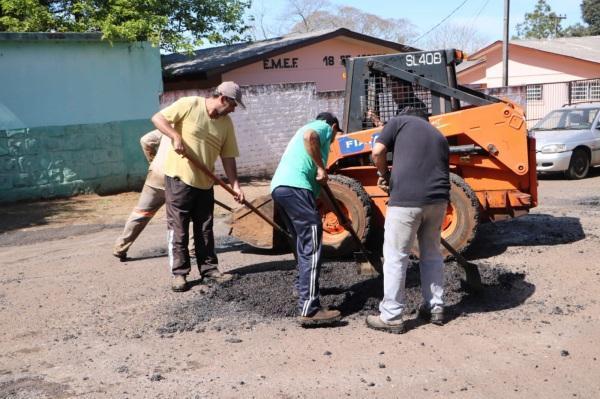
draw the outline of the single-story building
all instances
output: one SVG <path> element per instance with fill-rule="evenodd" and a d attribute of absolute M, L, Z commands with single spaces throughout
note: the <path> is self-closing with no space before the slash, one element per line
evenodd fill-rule
<path fill-rule="evenodd" d="M 513 40 L 509 42 L 509 74 L 508 85 L 513 86 L 531 84 L 539 84 L 598 78 L 600 74 L 600 36 L 588 36 L 535 40 Z M 502 41 L 498 40 L 469 56 L 469 61 L 457 66 L 457 77 L 460 84 L 484 88 L 501 87 L 503 70 L 502 57 Z"/>
<path fill-rule="evenodd" d="M 159 97 L 162 87 L 159 49 L 146 42 L 109 42 L 102 40 L 100 33 L 0 33 L 0 202 L 66 196 L 84 192 L 113 192 L 141 187 L 147 172 L 147 163 L 140 149 L 139 138 L 152 127 L 149 118 L 159 109 Z"/>
<path fill-rule="evenodd" d="M 194 95 L 208 96 L 215 87 L 223 81 L 233 80 L 242 86 L 247 110 L 237 109 L 231 116 L 235 124 L 240 154 L 237 165 L 241 175 L 269 176 L 273 173 L 290 138 L 297 129 L 312 119 L 320 111 L 333 112 L 342 121 L 345 81 L 343 60 L 348 57 L 414 51 L 418 49 L 354 32 L 344 28 L 289 35 L 260 41 L 242 43 L 199 50 L 192 54 L 171 54 L 162 56 L 164 91 L 161 100 L 161 107 L 170 104 L 180 97 Z"/>
<path fill-rule="evenodd" d="M 590 36 L 586 37 L 572 37 L 537 40 L 513 40 L 509 42 L 508 87 L 502 87 L 503 64 L 502 59 L 502 41 L 497 41 L 472 54 L 468 60 L 457 67 L 457 77 L 459 83 L 491 94 L 510 98 L 523 106 L 530 126 L 552 110 L 573 102 L 600 101 L 600 36 Z"/>

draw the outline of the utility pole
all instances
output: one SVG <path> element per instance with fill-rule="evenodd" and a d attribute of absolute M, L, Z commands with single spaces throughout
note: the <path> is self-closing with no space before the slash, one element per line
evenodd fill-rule
<path fill-rule="evenodd" d="M 564 15 L 556 15 L 554 19 L 555 23 L 554 30 L 554 36 L 555 38 L 558 37 L 558 32 L 560 27 L 561 21 L 561 20 L 566 19 L 566 15 L 562 14 Z"/>
<path fill-rule="evenodd" d="M 504 28 L 503 49 L 502 53 L 503 59 L 503 73 L 502 84 L 504 87 L 508 86 L 508 68 L 509 56 L 508 52 L 509 40 L 509 18 L 510 0 L 504 0 Z"/>

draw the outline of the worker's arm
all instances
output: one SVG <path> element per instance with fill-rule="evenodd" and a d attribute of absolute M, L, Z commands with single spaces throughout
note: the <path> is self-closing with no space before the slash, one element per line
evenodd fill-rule
<path fill-rule="evenodd" d="M 243 203 L 245 198 L 244 194 L 239 184 L 237 173 L 237 167 L 235 158 L 231 157 L 222 157 L 221 159 L 225 173 L 232 188 L 235 192 L 237 194 L 235 198 L 239 203 Z"/>
<path fill-rule="evenodd" d="M 321 184 L 326 183 L 328 179 L 326 171 L 321 157 L 320 144 L 320 138 L 318 134 L 313 130 L 310 129 L 305 132 L 303 137 L 304 141 L 304 146 L 306 150 L 309 155 L 313 160 L 317 166 L 316 181 Z"/>
<path fill-rule="evenodd" d="M 372 122 L 376 127 L 380 127 L 384 125 L 384 124 L 379 117 L 374 111 L 368 109 L 367 116 Z"/>
<path fill-rule="evenodd" d="M 373 162 L 377 169 L 379 178 L 377 184 L 384 192 L 389 192 L 389 188 L 390 172 L 388 168 L 387 161 L 387 147 L 383 144 L 379 142 L 375 142 L 372 151 L 372 156 Z"/>
<path fill-rule="evenodd" d="M 167 136 L 171 139 L 173 149 L 177 153 L 181 155 L 185 155 L 185 149 L 183 141 L 181 135 L 174 129 L 166 118 L 159 112 L 154 114 L 151 120 L 155 127 L 163 134 Z"/>
<path fill-rule="evenodd" d="M 141 137 L 140 142 L 143 152 L 148 162 L 152 162 L 152 161 L 156 155 L 160 142 L 162 135 L 159 130 L 154 130 L 146 134 Z"/>

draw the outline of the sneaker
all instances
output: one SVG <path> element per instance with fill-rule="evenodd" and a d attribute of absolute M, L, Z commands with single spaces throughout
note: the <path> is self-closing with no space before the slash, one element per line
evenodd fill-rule
<path fill-rule="evenodd" d="M 403 319 L 387 322 L 382 320 L 379 315 L 369 315 L 366 319 L 366 323 L 368 327 L 375 330 L 384 331 L 395 334 L 401 334 L 405 332 L 405 324 Z"/>
<path fill-rule="evenodd" d="M 435 325 L 443 325 L 445 320 L 444 319 L 444 308 L 438 305 L 434 306 L 433 309 L 429 308 L 426 304 L 422 304 L 419 309 L 418 313 L 420 318 L 430 320 L 431 323 Z"/>
<path fill-rule="evenodd" d="M 212 280 L 218 283 L 223 283 L 232 280 L 234 277 L 234 275 L 230 273 L 223 273 L 218 270 L 218 268 L 214 268 L 203 271 L 200 273 L 203 278 L 207 278 Z"/>
<path fill-rule="evenodd" d="M 172 291 L 177 292 L 182 292 L 188 290 L 188 284 L 185 275 L 176 275 L 172 277 L 171 287 Z"/>
<path fill-rule="evenodd" d="M 323 309 L 321 308 L 312 315 L 310 316 L 299 316 L 297 320 L 303 326 L 311 326 L 331 324 L 337 322 L 341 319 L 341 315 L 340 311 L 336 310 Z"/>

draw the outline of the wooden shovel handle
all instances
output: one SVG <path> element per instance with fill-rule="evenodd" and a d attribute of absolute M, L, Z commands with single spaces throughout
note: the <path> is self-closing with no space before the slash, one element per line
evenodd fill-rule
<path fill-rule="evenodd" d="M 196 168 L 201 170 L 205 174 L 216 182 L 220 186 L 224 189 L 235 198 L 238 194 L 228 185 L 226 184 L 209 170 L 205 165 L 195 159 L 191 157 L 186 156 L 186 159 L 193 164 Z M 290 234 L 284 229 L 280 226 L 258 209 L 246 200 L 244 199 L 242 203 L 247 207 L 254 212 L 266 222 L 289 238 Z"/>

